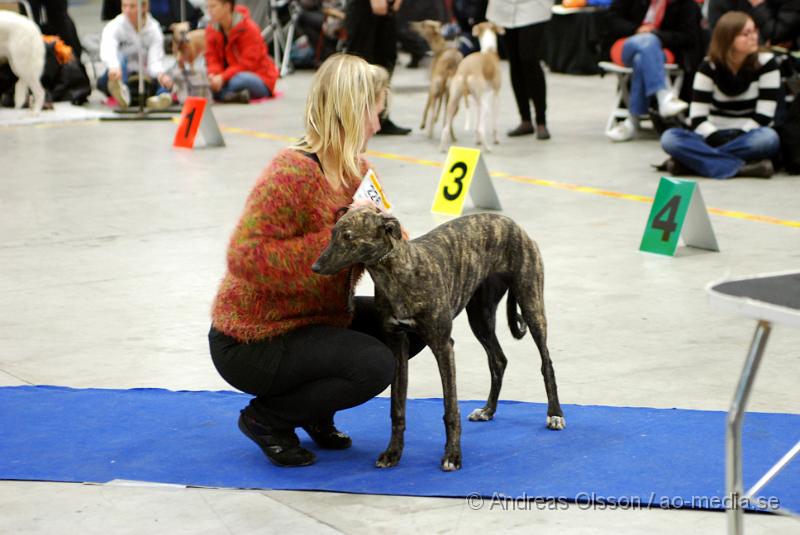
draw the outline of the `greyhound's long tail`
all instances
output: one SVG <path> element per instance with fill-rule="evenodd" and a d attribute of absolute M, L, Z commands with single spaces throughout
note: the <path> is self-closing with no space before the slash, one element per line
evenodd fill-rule
<path fill-rule="evenodd" d="M 527 326 L 517 309 L 517 301 L 513 290 L 509 288 L 507 296 L 507 312 L 509 327 L 513 336 L 517 339 L 522 339 L 527 331 Z"/>

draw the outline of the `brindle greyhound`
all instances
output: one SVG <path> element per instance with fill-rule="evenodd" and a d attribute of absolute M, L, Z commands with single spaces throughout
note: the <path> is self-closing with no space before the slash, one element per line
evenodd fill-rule
<path fill-rule="evenodd" d="M 512 334 L 520 340 L 528 326 L 539 351 L 548 403 L 546 426 L 557 431 L 566 426 L 558 399 L 556 382 L 546 343 L 546 322 L 543 299 L 543 268 L 537 244 L 508 217 L 494 214 L 469 215 L 451 221 L 414 240 L 403 241 L 398 220 L 371 207 L 359 207 L 346 212 L 335 225 L 330 243 L 311 268 L 319 274 L 333 274 L 356 263 L 363 263 L 374 281 L 376 306 L 382 315 L 388 342 L 398 361 L 391 392 L 392 435 L 388 446 L 375 463 L 380 468 L 398 464 L 404 446 L 405 414 L 408 374 L 408 342 L 404 331 L 416 331 L 430 348 L 436 358 L 443 386 L 446 438 L 445 452 L 440 465 L 443 470 L 452 471 L 461 468 L 460 416 L 457 402 L 453 342 L 451 335 L 453 319 L 466 307 L 471 329 L 487 352 L 491 376 L 491 389 L 485 407 L 473 411 L 468 418 L 473 421 L 489 421 L 494 415 L 507 361 L 495 334 L 495 314 L 500 299 L 508 290 L 507 313 Z M 523 317 L 516 312 L 518 302 Z"/>

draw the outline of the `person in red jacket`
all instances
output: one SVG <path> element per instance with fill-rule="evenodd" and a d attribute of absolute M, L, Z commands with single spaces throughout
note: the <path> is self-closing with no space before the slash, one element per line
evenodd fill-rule
<path fill-rule="evenodd" d="M 206 29 L 206 60 L 209 83 L 215 99 L 225 102 L 236 102 L 247 103 L 252 98 L 261 98 L 273 95 L 276 81 L 278 77 L 278 71 L 269 55 L 258 26 L 250 17 L 248 8 L 244 6 L 235 6 L 235 0 L 207 0 L 208 14 L 212 22 Z"/>

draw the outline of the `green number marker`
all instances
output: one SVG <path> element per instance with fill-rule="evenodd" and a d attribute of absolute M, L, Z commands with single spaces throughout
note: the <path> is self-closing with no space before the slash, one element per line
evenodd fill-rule
<path fill-rule="evenodd" d="M 692 181 L 662 177 L 660 181 L 640 246 L 640 250 L 648 252 L 671 256 L 675 253 L 689 206 L 694 193 L 696 184 Z"/>

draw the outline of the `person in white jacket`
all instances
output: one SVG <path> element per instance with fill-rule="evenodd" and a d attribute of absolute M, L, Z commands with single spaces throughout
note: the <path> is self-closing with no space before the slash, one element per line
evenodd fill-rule
<path fill-rule="evenodd" d="M 551 10 L 554 0 L 489 0 L 486 15 L 487 20 L 505 28 L 504 40 L 508 57 L 511 81 L 521 120 L 520 125 L 507 133 L 512 137 L 536 133 L 537 139 L 544 140 L 551 138 L 546 125 L 546 82 L 541 63 L 543 53 L 545 29 L 552 15 Z M 530 100 L 533 100 L 536 115 L 535 128 L 531 119 Z"/>
<path fill-rule="evenodd" d="M 144 70 L 144 75 L 151 80 L 156 80 L 158 87 L 150 83 L 150 98 L 146 101 L 149 108 L 165 108 L 173 102 L 169 92 L 173 85 L 172 79 L 165 71 L 163 62 L 164 54 L 164 39 L 159 23 L 148 13 L 149 7 L 148 0 L 141 0 L 142 15 L 141 19 L 142 27 L 139 29 L 139 21 L 137 0 L 121 0 L 122 13 L 110 21 L 103 29 L 100 47 L 100 57 L 108 70 L 97 79 L 97 88 L 106 94 L 114 97 L 123 108 L 130 104 L 130 91 L 127 85 L 129 77 Z M 139 66 L 139 50 L 142 46 L 144 65 Z"/>

